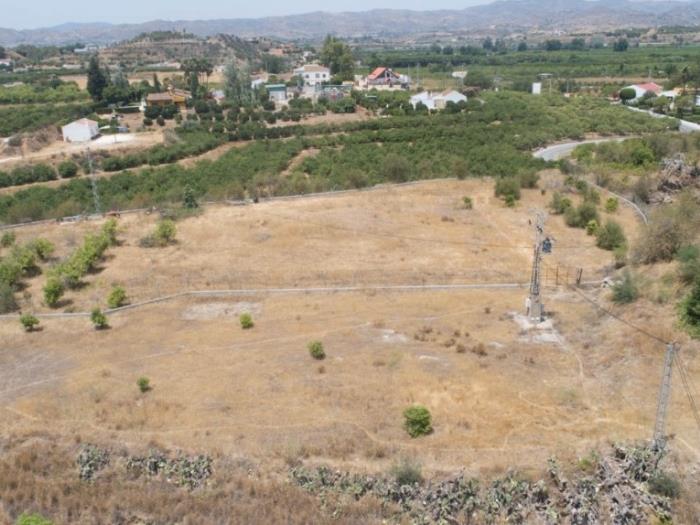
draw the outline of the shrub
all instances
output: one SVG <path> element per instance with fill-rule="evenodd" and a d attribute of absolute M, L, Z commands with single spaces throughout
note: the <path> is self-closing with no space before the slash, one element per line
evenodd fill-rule
<path fill-rule="evenodd" d="M 94 308 L 91 313 L 91 320 L 96 330 L 100 330 L 108 327 L 107 317 L 105 315 L 99 308 Z"/>
<path fill-rule="evenodd" d="M 241 314 L 239 318 L 240 324 L 242 329 L 249 329 L 254 327 L 254 322 L 250 313 L 246 312 L 242 314 Z"/>
<path fill-rule="evenodd" d="M 601 248 L 607 250 L 613 250 L 622 246 L 626 245 L 626 238 L 622 227 L 617 223 L 613 221 L 607 221 L 604 226 L 597 229 L 596 236 L 596 245 Z"/>
<path fill-rule="evenodd" d="M 107 301 L 108 306 L 111 308 L 118 308 L 126 304 L 127 295 L 123 287 L 119 286 L 114 286 L 110 292 Z"/>
<path fill-rule="evenodd" d="M 419 405 L 415 405 L 406 409 L 403 414 L 404 418 L 404 426 L 409 435 L 414 438 L 432 433 L 431 415 L 426 407 Z"/>
<path fill-rule="evenodd" d="M 160 126 L 164 126 L 165 124 L 165 120 L 162 116 L 158 116 L 156 120 L 157 124 Z"/>
<path fill-rule="evenodd" d="M 678 201 L 661 207 L 654 211 L 646 228 L 634 247 L 634 258 L 641 263 L 652 263 L 662 261 L 669 261 L 674 258 L 679 249 L 694 242 L 700 222 L 700 207 L 690 194 L 682 194 Z"/>
<path fill-rule="evenodd" d="M 58 172 L 61 178 L 71 178 L 77 175 L 78 171 L 78 165 L 74 162 L 69 160 L 65 160 L 58 165 Z"/>
<path fill-rule="evenodd" d="M 183 204 L 184 208 L 189 209 L 195 209 L 199 207 L 199 205 L 195 197 L 193 189 L 189 186 L 186 186 L 184 191 L 183 198 Z"/>
<path fill-rule="evenodd" d="M 619 200 L 615 197 L 611 197 L 606 200 L 605 207 L 605 211 L 609 213 L 614 213 L 618 210 L 619 204 Z"/>
<path fill-rule="evenodd" d="M 691 290 L 681 302 L 679 306 L 681 320 L 693 338 L 700 338 L 700 281 L 696 281 Z"/>
<path fill-rule="evenodd" d="M 3 233 L 2 237 L 0 237 L 0 246 L 7 248 L 8 247 L 12 246 L 16 241 L 16 235 L 13 231 L 9 231 Z"/>
<path fill-rule="evenodd" d="M 31 314 L 25 313 L 20 316 L 20 322 L 26 331 L 29 332 L 33 331 L 35 327 L 39 324 L 38 318 Z"/>
<path fill-rule="evenodd" d="M 399 463 L 393 465 L 390 471 L 391 475 L 400 486 L 407 485 L 414 485 L 421 484 L 423 480 L 420 464 L 414 462 L 407 458 L 402 458 Z"/>
<path fill-rule="evenodd" d="M 26 247 L 34 253 L 40 260 L 45 261 L 49 259 L 55 250 L 55 246 L 49 241 L 45 239 L 41 238 L 37 238 L 27 243 Z"/>
<path fill-rule="evenodd" d="M 572 227 L 584 228 L 591 220 L 599 221 L 598 213 L 595 205 L 589 202 L 583 202 L 577 207 L 571 207 L 567 208 L 564 215 L 566 224 Z"/>
<path fill-rule="evenodd" d="M 101 230 L 103 234 L 107 240 L 109 245 L 112 246 L 116 245 L 118 241 L 117 238 L 118 224 L 116 219 L 112 217 L 107 220 L 103 225 Z"/>
<path fill-rule="evenodd" d="M 639 291 L 636 280 L 630 272 L 625 271 L 622 280 L 616 283 L 612 288 L 612 300 L 617 304 L 628 304 L 637 300 L 639 296 Z"/>
<path fill-rule="evenodd" d="M 155 229 L 154 236 L 156 241 L 159 246 L 164 246 L 169 244 L 173 242 L 176 235 L 176 228 L 175 223 L 171 220 L 167 219 L 161 221 L 157 224 Z"/>
<path fill-rule="evenodd" d="M 42 515 L 38 514 L 30 514 L 22 513 L 18 518 L 15 525 L 53 525 L 52 521 L 43 517 Z"/>
<path fill-rule="evenodd" d="M 595 220 L 590 220 L 586 225 L 586 231 L 587 235 L 595 235 L 599 228 L 598 222 Z"/>
<path fill-rule="evenodd" d="M 679 263 L 678 271 L 680 280 L 687 285 L 696 282 L 700 277 L 700 248 L 695 245 L 682 247 L 677 253 L 676 258 Z"/>
<path fill-rule="evenodd" d="M 147 117 L 143 119 L 143 125 L 146 126 L 150 126 L 153 124 L 153 120 L 150 118 Z"/>
<path fill-rule="evenodd" d="M 323 345 L 321 341 L 313 341 L 308 344 L 308 349 L 310 354 L 314 359 L 321 360 L 325 359 L 326 355 Z"/>
<path fill-rule="evenodd" d="M 677 498 L 680 494 L 680 483 L 674 478 L 663 472 L 656 472 L 648 481 L 648 486 L 651 493 L 671 498 Z"/>
<path fill-rule="evenodd" d="M 12 286 L 5 282 L 0 281 L 0 314 L 11 313 L 9 312 L 15 311 L 18 307 L 14 294 L 14 290 Z"/>
<path fill-rule="evenodd" d="M 572 201 L 568 198 L 563 196 L 558 192 L 554 192 L 549 207 L 554 214 L 564 214 L 568 209 L 572 207 Z"/>
<path fill-rule="evenodd" d="M 468 210 L 474 209 L 473 208 L 473 201 L 471 197 L 465 196 L 463 199 L 464 208 Z"/>
<path fill-rule="evenodd" d="M 65 291 L 64 285 L 62 283 L 59 279 L 55 277 L 50 277 L 47 281 L 43 289 L 44 296 L 44 300 L 46 305 L 53 308 L 57 306 L 58 302 L 63 295 Z"/>
<path fill-rule="evenodd" d="M 139 377 L 137 381 L 137 385 L 141 393 L 145 393 L 151 390 L 152 389 L 149 378 L 142 376 L 143 377 Z"/>
<path fill-rule="evenodd" d="M 507 200 L 510 195 L 513 201 L 520 199 L 521 194 L 520 191 L 520 181 L 515 177 L 501 177 L 496 180 L 494 191 L 496 196 L 502 197 Z"/>

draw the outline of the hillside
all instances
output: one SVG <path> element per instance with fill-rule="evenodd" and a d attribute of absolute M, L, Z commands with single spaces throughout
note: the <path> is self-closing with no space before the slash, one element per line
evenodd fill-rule
<path fill-rule="evenodd" d="M 436 181 L 343 194 L 264 202 L 247 206 L 208 206 L 202 213 L 177 222 L 176 242 L 148 249 L 140 242 L 158 220 L 153 213 L 120 217 L 116 242 L 80 286 L 68 292 L 60 309 L 74 316 L 41 318 L 41 330 L 26 334 L 15 317 L 0 320 L 0 334 L 10 350 L 0 354 L 0 418 L 12 461 L 1 461 L 0 480 L 0 517 L 30 508 L 62 523 L 100 521 L 119 514 L 119 523 L 176 523 L 168 498 L 235 499 L 231 507 L 249 523 L 382 523 L 402 511 L 363 500 L 363 508 L 329 499 L 279 499 L 272 505 L 278 517 L 245 511 L 272 486 L 294 479 L 285 492 L 307 484 L 305 472 L 325 464 L 329 469 L 384 476 L 409 456 L 428 480 L 439 480 L 461 473 L 482 480 L 484 491 L 513 468 L 534 485 L 552 455 L 588 475 L 610 442 L 646 440 L 652 431 L 664 347 L 600 312 L 581 295 L 605 304 L 610 291 L 594 285 L 571 289 L 575 267 L 584 268 L 585 281 L 601 279 L 614 258 L 581 229 L 567 228 L 562 217 L 549 217 L 545 228 L 558 242 L 545 261 L 544 294 L 550 320 L 534 329 L 522 313 L 525 288 L 511 285 L 528 281 L 532 239 L 531 210 L 545 208 L 558 178 L 542 182 L 548 193 L 525 190 L 522 205 L 506 209 L 488 180 Z M 668 431 L 676 435 L 664 467 L 678 468 L 690 495 L 697 486 L 695 428 L 681 388 L 673 390 Z M 109 315 L 109 329 L 95 330 L 81 313 L 101 304 L 113 284 L 123 285 L 131 303 L 188 290 L 209 290 L 209 294 L 176 297 Z M 19 244 L 41 236 L 56 244 L 56 257 L 63 258 L 100 225 L 92 221 L 70 225 L 36 225 L 16 230 Z M 185 478 L 138 473 L 145 454 L 197 459 L 198 465 Z M 673 310 L 645 301 L 617 314 L 638 325 L 653 317 L 658 331 L 673 328 Z M 402 410 L 415 403 L 427 406 L 433 416 L 433 433 L 413 439 L 402 428 Z M 96 458 L 87 465 L 93 483 L 81 482 L 75 459 L 88 443 L 111 452 L 109 468 Z M 46 272 L 27 277 L 23 307 L 39 312 Z M 224 523 L 212 502 L 177 510 L 195 523 Z M 641 227 L 630 209 L 615 212 L 632 239 Z M 682 340 L 690 374 L 698 378 L 697 344 Z M 621 496 L 636 515 L 650 509 L 636 494 Z M 322 360 L 312 359 L 306 345 L 321 340 L 327 356 Z M 243 330 L 238 315 L 250 311 L 255 325 Z M 205 484 L 192 493 L 173 485 L 201 481 Z M 679 500 L 672 505 L 680 523 L 688 523 Z M 540 524 L 528 501 L 518 510 Z M 119 504 L 114 492 L 140 487 Z M 249 481 L 229 485 L 226 476 L 247 475 Z M 148 377 L 150 386 L 139 392 L 137 378 Z M 471 195 L 475 208 L 464 209 L 462 196 Z M 554 487 L 544 503 L 556 509 Z M 75 493 L 92 504 L 74 506 Z M 605 513 L 602 493 L 593 506 Z M 54 494 L 28 501 L 25 494 Z M 488 512 L 507 513 L 505 503 Z M 42 452 L 47 442 L 54 443 L 52 453 Z"/>
<path fill-rule="evenodd" d="M 155 20 L 139 24 L 73 23 L 47 28 L 26 30 L 0 29 L 0 45 L 12 46 L 25 43 L 40 44 L 56 44 L 82 41 L 106 44 L 132 38 L 144 32 L 175 30 L 184 30 L 199 36 L 209 36 L 221 33 L 237 35 L 241 37 L 270 36 L 277 38 L 318 39 L 329 33 L 345 36 L 402 36 L 440 31 L 462 31 L 494 28 L 511 29 L 576 30 L 594 28 L 600 30 L 634 26 L 691 25 L 700 23 L 700 2 L 666 1 L 662 2 L 617 0 L 611 2 L 578 0 L 502 0 L 493 3 L 457 10 L 431 10 L 421 11 L 381 9 L 362 12 L 345 12 L 341 13 L 317 12 L 295 15 L 248 19 L 180 20 L 175 21 Z"/>

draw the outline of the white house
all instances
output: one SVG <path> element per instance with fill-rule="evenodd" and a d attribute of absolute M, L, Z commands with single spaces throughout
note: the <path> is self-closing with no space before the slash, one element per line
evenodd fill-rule
<path fill-rule="evenodd" d="M 632 100 L 638 100 L 642 98 L 647 92 L 650 92 L 657 96 L 661 94 L 663 90 L 662 86 L 660 86 L 652 81 L 647 83 L 639 84 L 635 84 L 627 86 L 623 89 L 633 89 L 635 92 L 635 98 Z"/>
<path fill-rule="evenodd" d="M 317 64 L 307 64 L 294 70 L 294 76 L 300 76 L 303 80 L 305 85 L 311 86 L 330 81 L 330 71 L 327 67 Z"/>
<path fill-rule="evenodd" d="M 287 86 L 284 84 L 266 84 L 265 87 L 268 92 L 270 100 L 277 102 L 285 102 L 287 99 Z"/>
<path fill-rule="evenodd" d="M 421 103 L 429 109 L 444 109 L 448 102 L 458 103 L 467 101 L 467 97 L 455 90 L 447 90 L 440 93 L 434 93 L 427 91 L 422 92 L 415 95 L 410 98 L 410 102 L 415 109 L 419 102 Z"/>
<path fill-rule="evenodd" d="M 89 141 L 99 134 L 98 122 L 89 119 L 83 118 L 70 123 L 62 127 L 63 140 L 66 142 L 84 142 Z"/>

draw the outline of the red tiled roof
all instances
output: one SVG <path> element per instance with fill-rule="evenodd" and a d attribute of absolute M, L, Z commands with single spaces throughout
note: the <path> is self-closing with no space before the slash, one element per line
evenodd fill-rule
<path fill-rule="evenodd" d="M 649 83 L 639 84 L 635 85 L 646 92 L 650 91 L 657 94 L 661 92 L 663 88 L 657 84 L 653 82 L 647 82 Z"/>
<path fill-rule="evenodd" d="M 387 69 L 384 67 L 377 67 L 368 77 L 369 80 L 374 80 L 378 78 Z"/>

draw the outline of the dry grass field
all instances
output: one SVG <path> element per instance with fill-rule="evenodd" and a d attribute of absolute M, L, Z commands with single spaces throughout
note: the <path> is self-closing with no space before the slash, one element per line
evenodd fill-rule
<path fill-rule="evenodd" d="M 552 317 L 542 328 L 532 329 L 522 317 L 526 288 L 375 289 L 383 285 L 525 283 L 529 280 L 533 233 L 529 222 L 551 197 L 528 189 L 517 207 L 510 210 L 494 197 L 489 180 L 431 182 L 344 194 L 275 201 L 246 206 L 212 206 L 200 215 L 177 222 L 177 244 L 164 248 L 141 248 L 138 242 L 156 223 L 153 215 L 128 215 L 119 219 L 121 245 L 110 249 L 101 270 L 87 277 L 85 288 L 69 292 L 60 310 L 82 312 L 104 305 L 111 285 L 123 285 L 132 303 L 187 290 L 251 289 L 257 292 L 181 298 L 114 313 L 108 330 L 93 331 L 88 318 L 42 318 L 42 331 L 26 334 L 16 320 L 0 320 L 0 421 L 3 436 L 19 440 L 46 434 L 58 442 L 97 442 L 137 448 L 151 442 L 167 448 L 250 460 L 273 471 L 298 460 L 382 473 L 401 457 L 415 457 L 429 474 L 459 470 L 485 475 L 513 468 L 538 472 L 552 454 L 571 460 L 611 441 L 647 439 L 651 436 L 664 347 L 597 310 L 575 291 L 554 282 L 573 281 L 575 268 L 583 268 L 583 281 L 601 280 L 612 267 L 612 254 L 599 249 L 584 231 L 565 227 L 561 217 L 548 217 L 546 232 L 555 239 L 553 254 L 546 256 L 545 304 Z M 680 388 L 674 391 L 669 418 L 674 463 L 681 465 L 700 460 L 700 437 Z M 98 222 L 23 228 L 17 231 L 20 242 L 40 235 L 56 243 L 58 258 L 69 253 Z M 674 332 L 674 311 L 641 300 L 632 307 L 614 309 L 627 320 L 666 336 Z M 412 440 L 402 428 L 402 410 L 416 402 L 430 408 L 435 432 Z M 41 300 L 42 275 L 30 279 L 21 302 L 24 311 L 48 312 Z M 700 383 L 698 345 L 682 340 L 684 359 L 696 383 Z M 322 362 L 311 359 L 305 345 L 311 340 L 322 340 L 328 356 Z M 630 238 L 636 236 L 637 220 L 628 209 L 616 213 Z M 582 293 L 609 307 L 608 291 L 590 285 Z M 149 377 L 154 389 L 142 395 L 135 384 L 139 376 Z M 256 326 L 242 331 L 237 316 L 248 310 Z M 307 288 L 358 286 L 366 290 L 320 291 Z M 472 196 L 474 210 L 464 210 L 461 197 Z M 697 489 L 698 473 L 689 473 L 688 484 Z M 287 292 L 264 292 L 272 288 L 286 288 Z"/>

